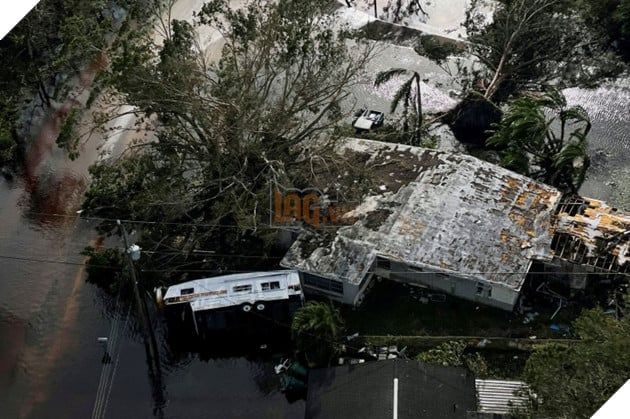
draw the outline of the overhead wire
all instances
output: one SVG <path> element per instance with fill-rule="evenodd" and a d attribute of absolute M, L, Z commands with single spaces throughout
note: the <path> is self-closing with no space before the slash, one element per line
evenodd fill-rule
<path fill-rule="evenodd" d="M 118 314 L 121 298 L 121 292 L 119 292 L 116 298 L 114 319 L 110 327 L 110 332 L 105 347 L 105 352 L 104 357 L 109 357 L 109 362 L 104 362 L 101 371 L 97 393 L 92 413 L 92 419 L 99 419 L 105 417 L 106 409 L 113 385 L 116 372 L 118 368 L 121 351 L 118 342 L 121 334 L 127 327 L 129 321 L 131 309 L 131 304 L 128 308 L 122 328 L 120 326 L 120 319 Z M 110 364 L 113 357 L 114 365 Z"/>
<path fill-rule="evenodd" d="M 606 276 L 611 275 L 630 276 L 630 273 L 604 272 L 586 272 L 556 271 L 552 272 L 544 271 L 477 271 L 473 272 L 453 272 L 454 275 L 482 275 L 486 274 L 501 275 L 515 275 L 534 274 L 538 275 L 549 274 L 559 274 L 582 275 L 601 275 Z M 96 268 L 106 268 L 121 270 L 120 266 L 100 264 L 92 264 L 85 262 L 75 262 L 64 260 L 45 259 L 15 256 L 11 255 L 0 255 L 0 259 L 6 259 L 37 263 L 45 263 L 62 264 L 76 266 L 88 266 Z M 228 269 L 189 269 L 167 268 L 165 269 L 140 269 L 141 272 L 159 273 L 160 272 L 185 272 L 193 273 L 197 272 L 236 273 L 248 273 L 252 270 Z M 435 272 L 428 271 L 424 272 L 396 271 L 388 271 L 386 272 L 397 274 L 420 275 L 434 275 Z M 257 256 L 249 255 L 226 255 L 220 257 L 230 257 L 239 258 L 245 256 L 255 258 Z M 338 279 L 348 279 L 351 277 L 345 276 L 339 276 Z M 377 271 L 366 271 L 366 274 L 375 274 Z M 282 259 L 279 257 L 274 257 L 270 259 Z M 262 260 L 267 257 L 261 257 Z"/>
<path fill-rule="evenodd" d="M 24 212 L 27 214 L 52 217 L 80 219 L 80 220 L 104 222 L 116 222 L 119 220 L 123 223 L 131 224 L 152 225 L 160 225 L 183 226 L 191 228 L 203 227 L 206 228 L 220 228 L 243 229 L 243 227 L 233 224 L 217 223 L 195 222 L 194 220 L 190 220 L 190 222 L 173 222 L 165 221 L 143 220 L 137 220 L 120 218 L 120 219 L 104 217 L 90 216 L 84 216 L 80 214 L 71 214 L 51 213 L 31 211 Z M 294 229 L 297 227 L 278 226 L 274 226 L 261 223 L 261 224 L 255 226 L 251 226 L 251 229 L 275 229 L 290 228 Z"/>

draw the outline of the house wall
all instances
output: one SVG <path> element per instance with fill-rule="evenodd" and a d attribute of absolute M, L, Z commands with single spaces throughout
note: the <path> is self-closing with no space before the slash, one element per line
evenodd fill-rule
<path fill-rule="evenodd" d="M 323 276 L 310 273 L 302 272 L 300 270 L 300 276 L 302 287 L 306 293 L 314 293 L 326 296 L 334 300 L 349 304 L 353 303 L 346 301 L 348 299 L 343 297 L 346 292 L 352 293 L 347 283 L 327 278 Z"/>
<path fill-rule="evenodd" d="M 585 289 L 588 283 L 588 274 L 599 271 L 597 269 L 590 266 L 577 264 L 557 258 L 555 258 L 551 261 L 537 263 L 536 270 L 539 275 L 543 275 L 550 280 L 562 284 L 567 285 L 572 289 Z"/>
<path fill-rule="evenodd" d="M 499 284 L 462 278 L 425 268 L 417 268 L 398 262 L 380 260 L 373 269 L 374 275 L 407 284 L 424 286 L 428 288 L 471 301 L 476 302 L 509 311 L 513 310 L 519 296 L 519 292 Z M 326 296 L 334 300 L 351 305 L 359 305 L 362 301 L 366 291 L 372 283 L 373 274 L 367 275 L 360 284 L 339 281 L 310 273 L 300 272 L 301 281 L 304 291 Z"/>
<path fill-rule="evenodd" d="M 354 305 L 360 305 L 363 299 L 364 293 L 371 283 L 373 275 L 369 274 L 358 284 L 343 282 L 310 273 L 300 272 L 301 283 L 305 291 L 325 296 L 345 304 Z"/>
<path fill-rule="evenodd" d="M 519 296 L 519 292 L 499 284 L 462 278 L 452 275 L 424 268 L 417 268 L 398 262 L 391 261 L 377 264 L 376 275 L 400 282 L 415 285 L 419 285 L 465 299 L 509 311 L 513 310 L 515 304 Z"/>

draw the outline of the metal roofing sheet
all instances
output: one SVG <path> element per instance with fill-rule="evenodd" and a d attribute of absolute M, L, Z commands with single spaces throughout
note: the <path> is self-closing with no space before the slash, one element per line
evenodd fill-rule
<path fill-rule="evenodd" d="M 490 380 L 476 379 L 475 382 L 477 392 L 478 406 L 479 412 L 486 413 L 507 414 L 527 407 L 530 399 L 529 387 L 522 381 Z"/>

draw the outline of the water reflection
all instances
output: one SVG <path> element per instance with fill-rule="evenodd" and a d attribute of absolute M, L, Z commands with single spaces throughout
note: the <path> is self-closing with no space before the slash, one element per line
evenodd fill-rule
<path fill-rule="evenodd" d="M 589 137 L 589 152 L 592 162 L 585 182 L 580 192 L 584 195 L 609 201 L 618 206 L 630 209 L 630 78 L 624 78 L 595 89 L 570 88 L 563 91 L 570 105 L 579 105 L 585 108 L 590 115 L 593 125 Z"/>

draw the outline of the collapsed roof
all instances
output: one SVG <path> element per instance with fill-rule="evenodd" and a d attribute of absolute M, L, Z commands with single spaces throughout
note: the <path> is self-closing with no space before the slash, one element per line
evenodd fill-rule
<path fill-rule="evenodd" d="M 577 264 L 589 266 L 595 269 L 616 273 L 630 273 L 630 218 L 630 214 L 624 213 L 596 199 L 577 197 L 564 201 L 558 208 L 555 226 L 555 232 L 552 244 L 552 248 L 557 257 Z"/>
<path fill-rule="evenodd" d="M 520 291 L 532 260 L 551 260 L 552 221 L 561 193 L 554 188 L 471 156 L 397 144 L 358 139 L 346 139 L 337 150 L 342 155 L 364 154 L 366 159 L 353 159 L 354 164 L 364 164 L 366 168 L 378 171 L 383 179 L 379 192 L 367 196 L 360 205 L 341 216 L 350 224 L 320 233 L 303 233 L 293 245 L 283 260 L 281 265 L 335 279 L 358 284 L 372 267 L 377 256 L 414 266 L 457 275 L 461 277 L 498 283 Z"/>

